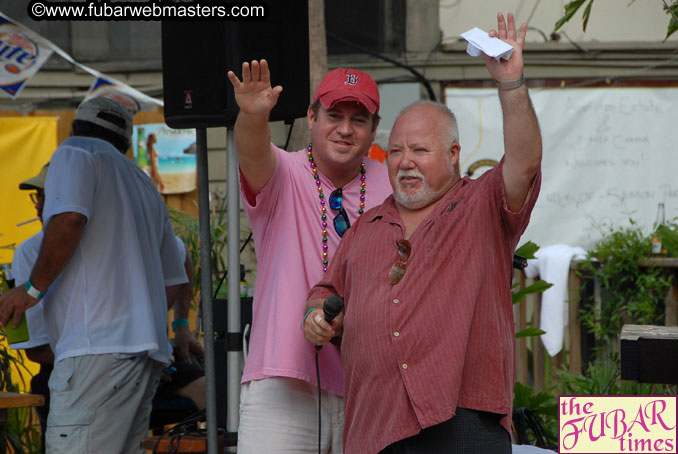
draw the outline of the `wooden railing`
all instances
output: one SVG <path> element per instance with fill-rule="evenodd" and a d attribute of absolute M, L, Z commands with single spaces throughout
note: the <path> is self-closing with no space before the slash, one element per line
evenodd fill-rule
<path fill-rule="evenodd" d="M 575 375 L 581 374 L 590 353 L 587 343 L 587 335 L 579 317 L 582 298 L 582 289 L 596 286 L 595 281 L 583 282 L 576 272 L 578 263 L 573 263 L 570 268 L 568 283 L 568 326 L 564 333 L 563 350 L 549 361 L 540 337 L 536 337 L 516 339 L 516 378 L 519 382 L 532 385 L 536 392 L 544 391 L 553 372 L 562 367 L 565 356 L 567 355 L 568 370 Z M 650 258 L 641 265 L 662 268 L 668 274 L 672 275 L 671 286 L 665 298 L 665 326 L 678 326 L 678 258 Z M 541 312 L 541 294 L 527 295 L 526 299 L 514 306 L 514 314 L 517 332 L 526 328 L 531 320 L 538 328 Z M 526 278 L 523 271 L 516 271 L 516 279 L 522 289 L 533 281 Z M 528 375 L 528 348 L 533 352 L 532 362 L 533 376 L 531 381 Z M 598 298 L 597 292 L 593 290 L 594 298 Z"/>

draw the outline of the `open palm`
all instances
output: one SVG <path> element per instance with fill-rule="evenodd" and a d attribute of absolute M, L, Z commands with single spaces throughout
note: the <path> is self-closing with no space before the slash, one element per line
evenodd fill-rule
<path fill-rule="evenodd" d="M 270 76 L 270 72 L 267 61 L 262 59 L 261 61 L 252 60 L 251 64 L 246 62 L 242 66 L 242 81 L 231 71 L 228 72 L 228 76 L 234 88 L 236 101 L 242 112 L 248 114 L 268 114 L 276 104 L 279 96 L 282 91 L 282 86 L 271 87 Z"/>
<path fill-rule="evenodd" d="M 488 70 L 493 78 L 499 82 L 511 81 L 520 78 L 523 72 L 523 60 L 522 51 L 524 46 L 527 26 L 524 22 L 517 34 L 514 16 L 511 12 L 508 15 L 508 21 L 506 21 L 503 14 L 499 13 L 497 17 L 498 23 L 497 30 L 490 30 L 489 35 L 492 37 L 497 37 L 514 48 L 513 52 L 509 60 L 496 60 L 485 55 L 485 60 Z"/>

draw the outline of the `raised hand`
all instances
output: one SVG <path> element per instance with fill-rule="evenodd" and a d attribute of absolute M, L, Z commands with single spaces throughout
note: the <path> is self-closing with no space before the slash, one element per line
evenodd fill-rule
<path fill-rule="evenodd" d="M 282 86 L 271 87 L 270 76 L 270 71 L 266 59 L 259 61 L 254 60 L 250 63 L 244 62 L 242 66 L 242 81 L 231 71 L 228 72 L 228 76 L 234 88 L 236 101 L 242 113 L 253 115 L 268 115 L 276 104 L 279 96 L 282 91 Z"/>
<path fill-rule="evenodd" d="M 508 13 L 508 25 L 502 13 L 498 13 L 497 17 L 498 23 L 497 31 L 493 29 L 488 32 L 491 37 L 497 37 L 515 48 L 509 60 L 502 60 L 498 61 L 486 55 L 484 56 L 487 68 L 493 78 L 499 82 L 504 82 L 519 79 L 523 73 L 523 57 L 522 52 L 524 45 L 527 28 L 527 24 L 522 23 L 518 34 L 516 31 L 515 21 L 513 13 Z"/>

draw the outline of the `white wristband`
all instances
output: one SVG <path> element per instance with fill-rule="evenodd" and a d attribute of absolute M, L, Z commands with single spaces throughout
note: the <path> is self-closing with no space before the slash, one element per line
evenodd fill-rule
<path fill-rule="evenodd" d="M 39 300 L 43 298 L 46 292 L 42 292 L 33 286 L 33 285 L 29 279 L 25 284 L 25 289 L 28 295 Z"/>

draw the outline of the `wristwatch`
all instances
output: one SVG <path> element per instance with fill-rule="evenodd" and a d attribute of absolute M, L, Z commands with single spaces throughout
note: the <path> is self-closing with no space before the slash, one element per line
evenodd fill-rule
<path fill-rule="evenodd" d="M 29 278 L 29 280 L 25 283 L 25 289 L 28 294 L 29 295 L 39 300 L 43 298 L 45 296 L 46 292 L 42 292 L 33 286 Z"/>

